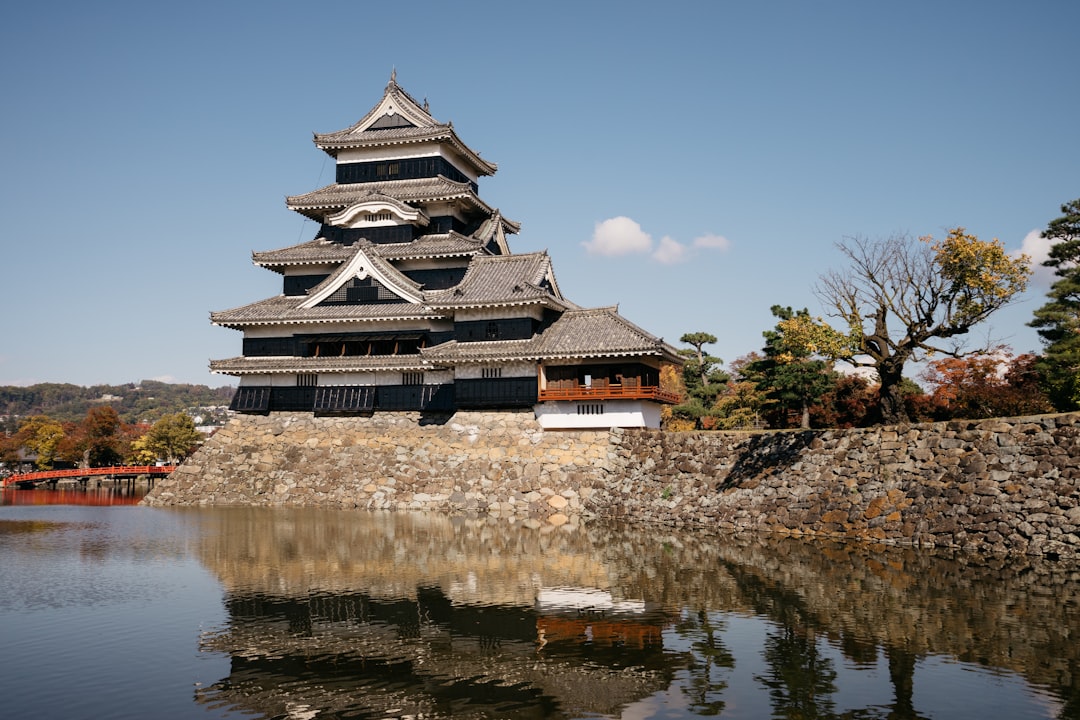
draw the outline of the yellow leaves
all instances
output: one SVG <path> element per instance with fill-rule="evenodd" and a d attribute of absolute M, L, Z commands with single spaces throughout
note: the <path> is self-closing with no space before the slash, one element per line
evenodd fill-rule
<path fill-rule="evenodd" d="M 806 314 L 798 314 L 788 319 L 782 320 L 777 324 L 777 328 L 782 335 L 783 346 L 787 349 L 777 355 L 777 360 L 782 363 L 787 363 L 808 355 L 817 355 L 833 359 L 850 357 L 854 352 L 852 336 L 839 332 L 819 318 L 813 318 Z"/>
<path fill-rule="evenodd" d="M 1031 273 L 1029 256 L 1021 255 L 1015 258 L 1009 257 L 999 240 L 981 241 L 975 236 L 966 233 L 964 228 L 953 228 L 944 240 L 936 241 L 931 237 L 919 238 L 924 242 L 929 243 L 935 255 L 935 261 L 943 278 L 951 284 L 951 294 L 956 298 L 961 322 L 981 315 L 1004 304 L 1015 295 L 1024 291 Z"/>

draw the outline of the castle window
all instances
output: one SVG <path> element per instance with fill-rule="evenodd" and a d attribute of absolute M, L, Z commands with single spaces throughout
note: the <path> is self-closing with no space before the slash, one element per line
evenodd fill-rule
<path fill-rule="evenodd" d="M 579 404 L 577 407 L 577 415 L 600 415 L 604 414 L 604 404 Z"/>
<path fill-rule="evenodd" d="M 388 212 L 382 213 L 373 213 L 368 215 L 364 220 L 367 222 L 383 222 L 392 220 L 392 214 Z"/>
<path fill-rule="evenodd" d="M 309 374 L 298 374 L 296 377 L 296 386 L 301 387 L 314 387 L 318 385 L 318 375 L 313 373 Z"/>
<path fill-rule="evenodd" d="M 400 171 L 400 163 L 383 163 L 376 166 L 376 173 L 377 177 L 390 177 L 399 175 Z"/>
<path fill-rule="evenodd" d="M 412 386 L 421 385 L 423 384 L 424 375 L 423 372 L 402 372 L 402 385 Z"/>
<path fill-rule="evenodd" d="M 483 380 L 484 379 L 493 379 L 502 377 L 502 368 L 498 367 L 486 367 L 481 370 Z"/>
<path fill-rule="evenodd" d="M 485 331 L 485 338 L 488 340 L 497 340 L 500 336 L 500 328 L 498 322 L 488 322 Z"/>

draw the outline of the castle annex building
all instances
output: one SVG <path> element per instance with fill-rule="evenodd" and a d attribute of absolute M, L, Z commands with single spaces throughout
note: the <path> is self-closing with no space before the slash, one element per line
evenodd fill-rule
<path fill-rule="evenodd" d="M 454 411 L 533 408 L 542 428 L 659 427 L 660 405 L 680 400 L 659 387 L 662 363 L 682 363 L 674 348 L 623 318 L 614 307 L 584 309 L 562 297 L 547 252 L 513 254 L 507 241 L 521 226 L 484 202 L 478 194 L 479 178 L 495 174 L 498 167 L 464 144 L 451 124 L 439 122 L 396 83 L 393 75 L 380 101 L 358 123 L 343 130 L 314 136 L 315 145 L 336 160 L 335 183 L 286 200 L 289 208 L 319 223 L 315 239 L 294 246 L 253 254 L 253 263 L 282 275 L 282 294 L 247 305 L 210 314 L 214 324 L 243 331 L 242 356 L 210 362 L 212 371 L 240 378 L 231 409 L 247 413 L 283 411 L 323 414 L 366 414 L 390 410 L 446 414 Z"/>

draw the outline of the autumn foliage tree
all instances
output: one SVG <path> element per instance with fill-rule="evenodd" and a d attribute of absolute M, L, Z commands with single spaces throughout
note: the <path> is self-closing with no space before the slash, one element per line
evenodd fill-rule
<path fill-rule="evenodd" d="M 1010 258 L 998 240 L 985 242 L 957 227 L 941 241 L 926 236 L 915 241 L 903 234 L 875 242 L 862 238 L 849 239 L 838 246 L 850 263 L 848 270 L 830 272 L 822 276 L 816 292 L 845 326 L 839 332 L 822 323 L 818 329 L 846 335 L 849 342 L 844 355 L 839 356 L 853 365 L 873 368 L 879 381 L 879 406 L 882 422 L 895 423 L 908 420 L 903 387 L 905 365 L 936 353 L 953 357 L 990 350 L 986 347 L 969 349 L 958 339 L 1025 290 L 1030 271 L 1028 257 Z"/>
<path fill-rule="evenodd" d="M 63 459 L 73 463 L 89 467 L 99 467 L 119 464 L 128 452 L 124 441 L 130 442 L 131 438 L 120 419 L 118 413 L 110 405 L 92 407 L 80 423 L 70 425 L 60 449 L 60 454 Z"/>
<path fill-rule="evenodd" d="M 944 358 L 931 362 L 921 377 L 932 390 L 918 400 L 917 407 L 930 419 L 964 418 L 968 419 L 1039 414 L 1054 410 L 1041 387 L 1036 369 L 1037 357 L 1029 353 L 1014 357 L 1005 350 L 993 355 L 979 355 L 960 358 Z"/>
<path fill-rule="evenodd" d="M 65 431 L 62 423 L 47 416 L 38 415 L 27 419 L 20 424 L 18 430 L 7 442 L 11 456 L 17 455 L 19 449 L 24 449 L 36 458 L 35 464 L 40 469 L 44 470 L 52 468 L 60 455 L 61 445 L 65 437 Z"/>

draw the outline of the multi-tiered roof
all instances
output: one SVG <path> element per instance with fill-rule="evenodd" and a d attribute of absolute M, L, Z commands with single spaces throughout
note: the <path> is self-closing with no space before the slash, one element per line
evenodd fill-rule
<path fill-rule="evenodd" d="M 315 135 L 315 145 L 336 159 L 336 182 L 309 193 L 287 198 L 287 207 L 319 223 L 315 239 L 290 247 L 253 254 L 253 263 L 283 275 L 283 294 L 211 315 L 212 323 L 244 331 L 244 353 L 239 357 L 211 362 L 211 370 L 241 378 L 233 409 L 252 411 L 372 412 L 380 409 L 446 412 L 469 407 L 502 408 L 548 405 L 547 412 L 573 413 L 573 404 L 591 400 L 589 415 L 605 414 L 598 401 L 656 402 L 672 399 L 657 389 L 660 363 L 680 361 L 672 347 L 621 317 L 615 308 L 584 310 L 562 297 L 547 252 L 512 254 L 507 239 L 521 228 L 478 196 L 478 178 L 496 173 L 497 167 L 462 142 L 451 124 L 440 123 L 391 78 L 380 102 L 357 123 L 339 132 Z"/>

